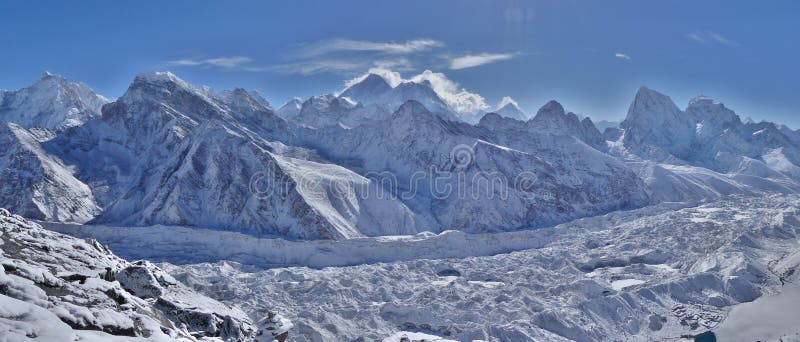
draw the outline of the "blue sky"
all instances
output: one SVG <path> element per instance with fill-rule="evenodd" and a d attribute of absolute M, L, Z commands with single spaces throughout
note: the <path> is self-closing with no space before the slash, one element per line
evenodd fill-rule
<path fill-rule="evenodd" d="M 500 1 L 236 1 L 46 2 L 12 1 L 0 2 L 0 29 L 3 49 L 0 55 L 0 88 L 13 89 L 32 84 L 45 69 L 85 83 L 111 99 L 122 94 L 135 75 L 143 71 L 170 70 L 190 82 L 220 88 L 239 86 L 260 90 L 276 107 L 294 96 L 304 97 L 341 90 L 345 82 L 373 68 L 390 69 L 408 79 L 426 70 L 447 75 L 440 87 L 447 87 L 454 101 L 466 101 L 480 107 L 472 94 L 480 94 L 486 106 L 493 106 L 504 96 L 512 96 L 531 115 L 549 99 L 556 99 L 570 110 L 599 119 L 622 118 L 638 86 L 643 85 L 669 94 L 681 108 L 695 95 L 704 94 L 720 100 L 743 116 L 786 123 L 800 129 L 800 19 L 800 1 L 747 2 L 743 1 Z"/>

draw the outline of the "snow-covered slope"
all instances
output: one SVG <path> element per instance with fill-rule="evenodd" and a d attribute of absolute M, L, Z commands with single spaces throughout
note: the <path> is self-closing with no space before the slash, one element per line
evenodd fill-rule
<path fill-rule="evenodd" d="M 146 261 L 130 263 L 117 257 L 107 248 L 94 240 L 82 240 L 49 231 L 21 217 L 11 215 L 4 209 L 0 209 L 0 318 L 0 335 L 3 340 L 18 341 L 33 339 L 40 341 L 117 341 L 228 341 L 285 340 L 290 323 L 272 316 L 256 323 L 242 311 L 200 294 L 182 284 L 161 269 Z"/>
<path fill-rule="evenodd" d="M 89 187 L 74 177 L 72 170 L 60 160 L 44 151 L 34 135 L 25 129 L 13 123 L 0 123 L 0 195 L 0 207 L 14 208 L 17 212 L 29 218 L 52 221 L 84 223 L 92 219 L 100 210 Z"/>
<path fill-rule="evenodd" d="M 82 84 L 72 83 L 58 75 L 45 72 L 35 84 L 29 87 L 14 91 L 0 90 L 0 121 L 13 122 L 25 128 L 40 128 L 54 130 L 62 130 L 69 127 L 81 125 L 86 121 L 100 115 L 100 108 L 109 101 Z"/>

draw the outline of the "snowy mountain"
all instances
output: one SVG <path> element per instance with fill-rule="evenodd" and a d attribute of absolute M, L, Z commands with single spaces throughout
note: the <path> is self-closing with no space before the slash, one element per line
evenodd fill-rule
<path fill-rule="evenodd" d="M 99 116 L 101 107 L 109 101 L 82 84 L 69 82 L 61 76 L 46 72 L 35 84 L 29 87 L 14 91 L 0 91 L 0 121 L 13 122 L 25 128 L 42 128 L 52 130 L 61 130 L 74 126 L 78 126 L 88 120 Z"/>
<path fill-rule="evenodd" d="M 371 74 L 338 96 L 328 94 L 307 99 L 288 121 L 277 114 L 260 94 L 239 88 L 223 91 L 194 86 L 167 72 L 137 75 L 125 94 L 79 126 L 67 128 L 43 140 L 20 126 L 9 124 L 1 132 L 10 147 L 0 161 L 4 174 L 19 181 L 2 183 L 3 205 L 30 216 L 47 220 L 144 226 L 157 224 L 192 226 L 302 239 L 341 239 L 455 229 L 472 232 L 491 232 L 536 227 L 625 208 L 641 207 L 652 203 L 769 192 L 793 193 L 799 189 L 798 143 L 791 130 L 768 123 L 743 123 L 725 106 L 703 96 L 692 100 L 684 112 L 666 96 L 646 88 L 640 88 L 617 135 L 619 141 L 606 142 L 591 120 L 566 111 L 556 100 L 546 103 L 532 119 L 524 122 L 490 112 L 474 125 L 451 119 L 429 108 L 448 109 L 427 82 L 403 82 L 392 88 L 382 77 Z M 296 100 L 286 107 L 298 109 Z M 461 190 L 441 193 L 441 188 Z"/>
<path fill-rule="evenodd" d="M 359 82 L 350 86 L 338 96 L 359 102 L 366 106 L 371 105 L 381 109 L 385 112 L 391 113 L 398 109 L 401 105 L 408 101 L 415 101 L 423 105 L 428 110 L 448 120 L 455 121 L 460 121 L 461 119 L 459 115 L 445 103 L 432 87 L 430 81 L 424 80 L 420 82 L 404 81 L 392 88 L 381 76 L 374 74 L 370 74 Z"/>
<path fill-rule="evenodd" d="M 523 121 L 529 120 L 527 116 L 520 108 L 516 101 L 509 97 L 504 97 L 496 107 L 496 108 L 493 112 L 505 117 Z"/>
<path fill-rule="evenodd" d="M 251 101 L 244 91 L 233 104 L 219 102 L 202 89 L 190 85 L 170 73 L 151 73 L 138 76 L 123 96 L 105 107 L 102 118 L 70 131 L 56 139 L 50 145 L 74 165 L 80 178 L 93 187 L 104 210 L 93 222 L 129 225 L 174 224 L 246 231 L 252 233 L 311 239 L 334 239 L 358 237 L 367 234 L 391 234 L 415 232 L 414 220 L 403 205 L 388 198 L 362 203 L 362 192 L 375 191 L 370 181 L 340 167 L 298 157 L 315 159 L 313 151 L 289 147 L 279 142 L 269 141 L 264 137 L 280 137 L 290 140 L 287 123 L 270 110 Z M 377 217 L 397 217 L 405 225 L 383 223 Z M 91 163 L 102 159 L 105 163 Z"/>
<path fill-rule="evenodd" d="M 703 96 L 691 100 L 685 111 L 681 110 L 666 96 L 646 88 L 641 88 L 631 106 L 627 117 L 620 126 L 624 131 L 623 143 L 629 150 L 643 158 L 667 162 L 671 164 L 688 164 L 710 169 L 717 172 L 770 179 L 784 183 L 799 181 L 797 165 L 800 165 L 800 146 L 792 136 L 792 131 L 781 130 L 777 125 L 768 122 L 756 123 L 743 123 L 735 113 L 720 103 Z M 780 180 L 787 177 L 792 180 Z"/>
<path fill-rule="evenodd" d="M 379 184 L 383 181 L 380 175 L 385 172 L 391 173 L 393 185 L 401 198 L 411 190 L 413 196 L 405 202 L 422 217 L 434 217 L 438 229 L 456 229 L 474 232 L 499 231 L 543 225 L 610 209 L 645 205 L 646 197 L 634 174 L 612 158 L 568 136 L 553 139 L 533 131 L 518 132 L 519 125 L 492 125 L 485 121 L 477 126 L 445 120 L 429 111 L 420 103 L 408 101 L 387 121 L 336 132 L 326 131 L 305 135 L 317 143 L 316 148 L 329 157 L 365 174 L 377 175 Z M 439 186 L 460 191 L 439 191 Z"/>
<path fill-rule="evenodd" d="M 604 139 L 593 123 L 588 117 L 581 119 L 574 113 L 566 113 L 561 104 L 555 101 L 550 101 L 539 109 L 535 117 L 528 121 L 527 123 L 530 128 L 547 134 L 566 135 L 574 136 L 589 145 L 600 150 L 604 147 Z"/>

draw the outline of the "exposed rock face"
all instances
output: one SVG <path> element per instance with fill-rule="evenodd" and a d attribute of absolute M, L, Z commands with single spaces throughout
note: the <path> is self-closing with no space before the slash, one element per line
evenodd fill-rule
<path fill-rule="evenodd" d="M 117 336 L 139 337 L 145 340 L 170 340 L 193 341 L 197 340 L 254 341 L 272 333 L 259 329 L 253 321 L 240 310 L 199 294 L 183 285 L 159 268 L 148 262 L 128 263 L 94 240 L 81 240 L 46 230 L 38 225 L 0 209 L 0 299 L 0 334 L 12 339 L 37 336 L 45 338 L 59 336 L 63 340 L 104 340 Z M 273 316 L 269 320 L 290 324 Z"/>

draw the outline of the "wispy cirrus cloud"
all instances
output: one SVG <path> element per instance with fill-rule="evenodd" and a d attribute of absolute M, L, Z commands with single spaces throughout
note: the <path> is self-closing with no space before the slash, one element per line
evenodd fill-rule
<path fill-rule="evenodd" d="M 338 52 L 369 52 L 391 54 L 409 54 L 429 50 L 435 48 L 444 46 L 444 43 L 436 40 L 423 38 L 410 40 L 403 42 L 382 42 L 346 39 L 332 39 L 302 44 L 296 53 L 298 57 L 313 57 Z"/>
<path fill-rule="evenodd" d="M 365 70 L 373 68 L 388 69 L 392 69 L 404 71 L 411 69 L 411 63 L 407 58 L 385 59 L 374 60 L 366 59 L 354 59 L 320 59 L 308 60 L 284 64 L 273 65 L 264 67 L 252 67 L 244 68 L 244 70 L 258 72 L 276 72 L 288 74 L 294 74 L 309 75 L 323 73 L 345 73 Z"/>
<path fill-rule="evenodd" d="M 450 64 L 450 69 L 455 70 L 470 68 L 500 61 L 512 59 L 517 55 L 513 54 L 493 53 L 483 53 L 476 55 L 471 55 L 469 54 L 451 59 Z"/>
<path fill-rule="evenodd" d="M 614 57 L 621 59 L 627 60 L 631 60 L 632 58 L 627 54 L 619 52 L 616 52 L 614 55 Z"/>
<path fill-rule="evenodd" d="M 708 43 L 719 44 L 732 47 L 738 47 L 742 45 L 739 43 L 725 37 L 718 33 L 711 31 L 695 31 L 690 33 L 685 36 L 690 40 L 699 43 L 707 44 Z"/>
<path fill-rule="evenodd" d="M 166 64 L 174 66 L 191 66 L 208 67 L 231 68 L 235 68 L 240 67 L 252 61 L 252 58 L 241 56 L 233 56 L 231 57 L 221 57 L 202 59 L 185 59 L 166 61 Z"/>

